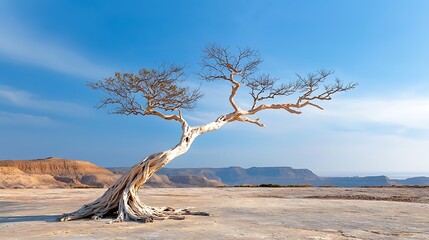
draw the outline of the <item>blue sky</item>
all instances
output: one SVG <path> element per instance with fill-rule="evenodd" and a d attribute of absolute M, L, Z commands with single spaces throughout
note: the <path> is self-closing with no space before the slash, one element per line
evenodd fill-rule
<path fill-rule="evenodd" d="M 192 124 L 199 124 L 213 120 L 218 116 L 231 110 L 228 101 L 229 86 L 221 83 L 205 83 L 191 73 L 197 72 L 201 49 L 210 42 L 227 46 L 251 47 L 259 51 L 263 59 L 262 70 L 278 77 L 286 82 L 295 79 L 295 73 L 303 74 L 321 69 L 334 69 L 336 77 L 348 82 L 359 82 L 359 87 L 351 92 L 335 96 L 332 102 L 323 103 L 324 111 L 307 108 L 302 115 L 292 115 L 279 111 L 266 112 L 260 115 L 265 128 L 245 123 L 233 123 L 216 132 L 201 136 L 186 155 L 174 160 L 168 167 L 283 166 L 311 169 L 317 173 L 341 174 L 362 172 L 381 173 L 410 172 L 417 174 L 429 172 L 428 146 L 429 136 L 429 1 L 154 1 L 39 1 L 0 1 L 0 159 L 29 159 L 53 156 L 90 161 L 101 166 L 130 166 L 151 153 L 168 149 L 176 144 L 180 135 L 180 126 L 173 122 L 167 122 L 155 117 L 130 117 L 107 114 L 106 110 L 94 109 L 102 95 L 86 87 L 85 83 L 109 76 L 116 71 L 135 71 L 142 67 L 154 67 L 162 63 L 174 63 L 186 65 L 189 73 L 189 85 L 201 87 L 206 96 L 199 102 L 196 110 L 183 113 Z M 243 105 L 248 104 L 249 97 L 245 91 L 237 96 L 237 102 Z M 285 103 L 294 99 L 282 99 Z"/>

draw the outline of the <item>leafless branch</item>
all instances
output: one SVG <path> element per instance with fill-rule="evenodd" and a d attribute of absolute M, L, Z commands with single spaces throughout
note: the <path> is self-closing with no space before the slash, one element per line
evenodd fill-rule
<path fill-rule="evenodd" d="M 237 51 L 233 52 L 228 48 L 222 47 L 215 44 L 211 44 L 203 49 L 203 53 L 200 64 L 202 69 L 199 75 L 202 79 L 209 81 L 218 80 L 225 80 L 230 81 L 230 74 L 239 75 L 241 79 L 237 82 L 242 82 L 255 72 L 262 61 L 257 51 L 249 48 L 237 48 Z"/>
<path fill-rule="evenodd" d="M 321 109 L 323 108 L 318 105 L 317 101 L 331 100 L 332 95 L 341 92 L 347 91 L 356 87 L 356 83 L 345 84 L 337 78 L 333 84 L 324 84 L 328 77 L 332 75 L 334 71 L 328 71 L 322 70 L 315 73 L 310 73 L 306 76 L 297 75 L 297 81 L 286 83 L 279 83 L 279 78 L 273 77 L 268 74 L 257 74 L 258 67 L 262 62 L 257 51 L 247 48 L 239 48 L 235 51 L 213 44 L 207 46 L 203 51 L 201 64 L 202 70 L 199 74 L 201 78 L 208 81 L 221 80 L 230 82 L 231 86 L 231 92 L 229 97 L 229 101 L 235 112 L 223 116 L 229 116 L 227 122 L 240 121 L 253 123 L 259 126 L 264 126 L 259 123 L 259 119 L 253 120 L 243 116 L 252 115 L 264 110 L 271 109 L 282 109 L 294 114 L 301 114 L 300 109 L 307 106 L 311 106 Z M 241 86 L 242 85 L 250 88 L 250 95 L 252 98 L 252 107 L 248 110 L 243 110 L 235 103 L 234 99 Z M 298 95 L 295 102 L 290 103 L 268 104 L 263 104 L 263 100 L 274 99 L 292 95 Z"/>
<path fill-rule="evenodd" d="M 265 125 L 260 123 L 259 120 L 260 120 L 259 118 L 255 119 L 250 119 L 246 117 L 241 116 L 237 118 L 238 121 L 247 122 L 255 124 L 259 126 L 260 127 L 264 127 Z"/>
<path fill-rule="evenodd" d="M 332 84 L 328 84 L 322 85 L 326 80 L 330 76 L 335 72 L 332 71 L 321 70 L 316 73 L 310 73 L 305 77 L 297 75 L 299 80 L 300 86 L 299 90 L 302 94 L 297 100 L 296 104 L 300 105 L 305 103 L 311 105 L 321 108 L 310 101 L 318 100 L 321 101 L 331 100 L 331 96 L 336 93 L 349 91 L 357 86 L 357 83 L 352 83 L 344 84 L 340 79 L 335 79 L 335 82 Z M 324 90 L 318 91 L 322 86 Z"/>
<path fill-rule="evenodd" d="M 220 80 L 229 81 L 232 85 L 231 93 L 229 99 L 234 111 L 239 111 L 240 108 L 237 105 L 234 100 L 235 95 L 240 87 L 240 83 L 245 83 L 248 78 L 253 75 L 262 61 L 259 56 L 258 52 L 249 48 L 238 48 L 235 54 L 227 48 L 224 48 L 214 44 L 210 44 L 204 49 L 201 64 L 202 69 L 199 75 L 202 79 L 209 81 Z M 238 79 L 234 78 L 238 75 Z"/>
<path fill-rule="evenodd" d="M 264 100 L 269 99 L 273 99 L 279 96 L 288 96 L 296 92 L 300 86 L 299 82 L 290 83 L 286 84 L 281 84 L 277 87 L 276 84 L 279 79 L 278 78 L 274 78 L 267 74 L 263 74 L 255 78 L 252 78 L 247 81 L 246 86 L 250 88 L 251 90 L 250 94 L 253 99 L 253 103 L 251 109 L 254 109 L 257 103 Z"/>
<path fill-rule="evenodd" d="M 262 111 L 270 109 L 282 109 L 293 114 L 300 114 L 302 108 L 310 106 L 322 109 L 318 102 L 330 100 L 334 94 L 347 91 L 357 87 L 356 83 L 345 84 L 337 79 L 332 83 L 325 83 L 334 72 L 323 70 L 303 76 L 297 74 L 297 80 L 289 83 L 280 83 L 279 78 L 273 77 L 268 74 L 258 74 L 257 70 L 262 61 L 258 52 L 249 48 L 239 48 L 232 50 L 212 44 L 204 49 L 201 63 L 202 69 L 199 74 L 202 79 L 209 81 L 219 80 L 225 81 L 231 85 L 231 92 L 228 99 L 234 111 L 223 116 L 218 122 L 228 122 L 239 121 L 252 123 L 262 127 L 258 119 L 252 119 L 248 117 Z M 182 123 L 182 127 L 187 125 L 181 114 L 181 109 L 193 109 L 197 100 L 202 96 L 199 90 L 181 86 L 185 78 L 183 67 L 161 65 L 156 69 L 143 69 L 136 73 L 115 73 L 113 77 L 109 77 L 97 82 L 87 83 L 92 89 L 102 90 L 106 93 L 106 97 L 102 99 L 99 107 L 112 107 L 112 113 L 130 115 L 153 115 L 168 120 L 174 120 Z M 240 108 L 235 102 L 234 98 L 242 85 L 249 88 L 252 100 L 250 109 L 246 110 Z M 278 100 L 285 96 L 297 96 L 294 100 L 288 103 L 281 103 L 266 104 L 263 100 Z"/>
<path fill-rule="evenodd" d="M 193 109 L 197 100 L 202 96 L 198 89 L 191 90 L 187 87 L 180 86 L 185 79 L 183 71 L 183 67 L 161 65 L 156 69 L 141 69 L 137 74 L 131 73 L 115 73 L 113 77 L 109 77 L 96 82 L 91 82 L 87 84 L 91 88 L 104 91 L 107 95 L 101 101 L 98 108 L 107 107 L 112 107 L 111 114 L 140 115 L 151 115 L 158 116 L 167 120 L 174 120 L 185 123 L 179 111 L 179 115 L 164 113 L 171 111 L 177 111 L 181 109 Z"/>
<path fill-rule="evenodd" d="M 332 95 L 341 92 L 346 92 L 356 87 L 358 83 L 351 83 L 345 84 L 337 78 L 333 84 L 322 85 L 329 76 L 333 74 L 333 71 L 326 71 L 322 70 L 315 73 L 311 73 L 304 77 L 298 75 L 298 81 L 275 89 L 273 87 L 275 82 L 276 81 L 268 77 L 261 78 L 257 81 L 253 81 L 250 87 L 252 90 L 251 94 L 254 100 L 254 104 L 250 110 L 241 112 L 242 116 L 253 115 L 261 111 L 269 109 L 282 109 L 294 114 L 299 114 L 302 112 L 298 110 L 307 106 L 312 106 L 320 109 L 324 109 L 314 101 L 322 101 L 331 100 Z M 301 93 L 295 103 L 275 104 L 262 104 L 255 108 L 255 102 L 269 98 L 274 98 L 277 96 L 291 95 L 297 92 Z M 263 92 L 268 92 L 268 96 L 260 97 Z"/>

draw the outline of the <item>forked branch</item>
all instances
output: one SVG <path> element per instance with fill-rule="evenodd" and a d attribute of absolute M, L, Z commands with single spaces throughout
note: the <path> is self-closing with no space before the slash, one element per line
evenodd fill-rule
<path fill-rule="evenodd" d="M 245 116 L 253 115 L 264 110 L 273 109 L 282 109 L 293 114 L 300 114 L 303 107 L 310 106 L 323 109 L 317 101 L 322 101 L 331 100 L 332 95 L 341 92 L 347 91 L 356 87 L 357 83 L 351 83 L 345 84 L 337 78 L 333 84 L 325 84 L 325 82 L 334 72 L 322 70 L 315 73 L 310 73 L 306 76 L 297 75 L 298 79 L 292 82 L 279 84 L 279 78 L 270 76 L 269 74 L 257 74 L 258 68 L 262 62 L 257 51 L 247 48 L 239 48 L 235 51 L 213 44 L 208 46 L 203 50 L 202 63 L 201 61 L 202 70 L 199 75 L 203 79 L 209 81 L 219 80 L 230 82 L 232 90 L 229 96 L 229 101 L 235 112 L 223 115 L 228 117 L 228 122 L 239 121 L 253 123 L 259 126 L 265 126 L 256 119 L 251 119 Z M 249 93 L 252 99 L 250 110 L 244 110 L 237 105 L 234 100 L 242 85 L 246 86 L 250 89 Z M 276 100 L 281 97 L 291 96 L 296 95 L 296 100 L 286 103 L 263 104 L 264 100 Z"/>
<path fill-rule="evenodd" d="M 316 101 L 322 101 L 331 100 L 332 95 L 339 92 L 346 92 L 356 87 L 358 83 L 351 83 L 345 84 L 338 79 L 337 78 L 333 84 L 322 85 L 328 77 L 334 72 L 332 71 L 323 71 L 323 70 L 316 73 L 311 73 L 305 78 L 298 75 L 299 78 L 297 82 L 281 86 L 275 90 L 273 87 L 275 81 L 270 79 L 267 77 L 258 81 L 254 81 L 255 87 L 252 88 L 251 96 L 253 97 L 253 105 L 251 109 L 247 111 L 241 111 L 237 117 L 230 119 L 235 120 L 249 122 L 257 124 L 259 126 L 265 126 L 259 122 L 259 119 L 253 120 L 242 117 L 245 116 L 253 115 L 259 112 L 270 109 L 281 109 L 293 114 L 301 114 L 300 109 L 307 106 L 311 106 L 324 110 Z M 266 104 L 262 104 L 256 107 L 255 106 L 256 102 L 269 98 L 273 99 L 278 96 L 286 96 L 294 94 L 299 91 L 301 94 L 294 103 Z M 270 93 L 263 98 L 260 95 L 266 91 Z M 259 89 L 257 93 L 255 89 Z M 323 85 L 323 90 L 320 90 Z"/>
<path fill-rule="evenodd" d="M 305 77 L 298 75 L 298 81 L 301 86 L 297 89 L 302 93 L 298 99 L 294 107 L 299 108 L 304 106 L 309 105 L 322 109 L 324 109 L 312 101 L 322 101 L 331 100 L 332 95 L 339 92 L 345 92 L 350 90 L 354 88 L 359 84 L 351 82 L 353 83 L 344 84 L 340 79 L 335 79 L 335 82 L 332 84 L 324 84 L 328 77 L 334 73 L 333 71 L 328 71 L 322 70 L 315 73 L 310 73 Z M 322 86 L 324 90 L 318 91 Z"/>
<path fill-rule="evenodd" d="M 115 114 L 134 115 L 152 115 L 160 117 L 166 120 L 174 120 L 186 125 L 186 123 L 180 113 L 180 109 L 193 109 L 196 102 L 202 95 L 198 89 L 189 90 L 189 87 L 183 87 L 182 84 L 185 80 L 185 76 L 183 71 L 183 67 L 161 65 L 156 69 L 141 69 L 137 74 L 131 73 L 115 73 L 113 77 L 109 77 L 99 81 L 86 84 L 95 90 L 103 90 L 107 95 L 98 107 L 100 108 L 108 106 L 112 106 L 113 111 L 111 113 Z M 179 111 L 179 114 L 166 114 L 173 111 Z"/>
<path fill-rule="evenodd" d="M 204 49 L 202 59 L 200 64 L 202 69 L 199 75 L 203 80 L 209 81 L 220 80 L 230 82 L 232 87 L 229 99 L 231 105 L 236 112 L 240 110 L 240 109 L 235 102 L 234 99 L 241 84 L 246 82 L 247 79 L 257 71 L 259 65 L 262 61 L 257 51 L 249 48 L 238 48 L 236 54 L 233 54 L 228 48 L 224 48 L 214 44 L 210 44 Z"/>
<path fill-rule="evenodd" d="M 280 96 L 288 96 L 296 92 L 300 86 L 299 82 L 290 83 L 286 84 L 281 84 L 277 87 L 276 84 L 279 79 L 271 76 L 267 74 L 264 74 L 257 77 L 249 79 L 245 85 L 251 89 L 250 94 L 253 100 L 251 109 L 255 108 L 258 102 L 268 99 L 273 99 Z"/>
<path fill-rule="evenodd" d="M 234 51 L 217 45 L 211 44 L 204 49 L 201 64 L 202 70 L 199 74 L 202 79 L 209 81 L 213 81 L 217 80 L 226 81 L 231 84 L 231 92 L 229 96 L 229 101 L 237 116 L 251 115 L 266 109 L 282 109 L 295 114 L 302 113 L 298 109 L 308 106 L 312 106 L 322 109 L 316 101 L 330 100 L 332 95 L 339 92 L 347 91 L 356 87 L 355 83 L 344 84 L 337 78 L 333 84 L 323 84 L 328 77 L 333 74 L 333 71 L 326 71 L 322 70 L 315 73 L 311 73 L 304 77 L 297 74 L 298 80 L 291 82 L 278 84 L 279 78 L 270 76 L 269 74 L 257 74 L 259 66 L 262 62 L 257 51 L 247 48 L 238 48 Z M 236 104 L 234 100 L 242 85 L 246 86 L 250 89 L 249 93 L 252 99 L 250 110 L 245 111 Z M 280 104 L 261 104 L 266 100 L 271 100 L 293 95 L 299 94 L 294 103 Z M 257 120 L 250 120 L 246 118 L 245 122 L 250 122 L 262 126 Z M 243 121 L 242 118 L 236 117 L 229 120 L 231 121 L 236 120 Z"/>

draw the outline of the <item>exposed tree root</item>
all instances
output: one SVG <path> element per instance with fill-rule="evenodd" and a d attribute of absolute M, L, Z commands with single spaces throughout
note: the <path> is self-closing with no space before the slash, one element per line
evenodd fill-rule
<path fill-rule="evenodd" d="M 153 207 L 145 206 L 141 212 L 129 212 L 126 210 L 122 212 L 114 212 L 117 214 L 117 218 L 108 223 L 113 223 L 122 222 L 128 220 L 132 220 L 141 222 L 145 223 L 149 222 L 153 222 L 155 220 L 164 220 L 168 219 L 177 220 L 183 220 L 186 218 L 185 215 L 192 215 L 209 216 L 209 213 L 205 212 L 196 211 L 192 211 L 187 208 L 183 209 L 175 209 L 171 207 Z M 66 221 L 78 219 L 85 218 L 78 214 L 65 214 L 57 220 L 62 221 Z M 91 220 L 100 220 L 104 216 L 95 214 L 91 216 Z"/>
<path fill-rule="evenodd" d="M 137 191 L 153 174 L 157 170 L 170 160 L 172 151 L 167 151 L 152 155 L 133 167 L 125 174 L 99 198 L 93 202 L 85 205 L 75 212 L 65 214 L 57 220 L 62 221 L 67 221 L 85 218 L 90 218 L 97 221 L 105 216 L 118 216 L 112 222 L 121 222 L 127 220 L 132 220 L 142 222 L 152 222 L 155 220 L 171 219 L 180 220 L 186 219 L 184 215 L 195 215 L 210 216 L 205 212 L 191 211 L 188 209 L 175 209 L 171 207 L 152 207 L 144 205 L 140 200 Z"/>
<path fill-rule="evenodd" d="M 133 213 L 125 212 L 119 213 L 118 217 L 112 222 L 120 222 L 126 220 L 132 220 L 144 222 L 152 222 L 155 220 L 163 220 L 167 219 L 180 220 L 184 220 L 186 215 L 194 215 L 209 216 L 209 213 L 205 212 L 190 211 L 189 209 L 175 209 L 171 207 L 150 207 L 146 206 L 143 213 Z"/>
<path fill-rule="evenodd" d="M 155 220 L 163 220 L 168 219 L 181 220 L 185 219 L 185 215 L 194 215 L 209 216 L 208 212 L 192 211 L 188 208 L 182 209 L 175 209 L 171 207 L 152 207 L 144 205 L 139 199 L 138 194 L 128 191 L 124 191 L 122 195 L 117 194 L 113 194 L 115 197 L 114 201 L 110 201 L 112 198 L 111 188 L 103 196 L 92 203 L 85 205 L 80 209 L 71 213 L 65 214 L 57 220 L 62 221 L 66 221 L 86 218 L 90 218 L 93 220 L 98 220 L 106 216 L 116 216 L 116 219 L 110 222 L 110 223 L 126 221 L 127 220 L 132 220 L 142 222 L 152 222 Z M 111 195 L 107 199 L 105 195 Z"/>

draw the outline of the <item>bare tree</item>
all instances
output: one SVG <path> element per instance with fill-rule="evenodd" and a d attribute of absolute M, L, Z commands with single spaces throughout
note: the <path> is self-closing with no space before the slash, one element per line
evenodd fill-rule
<path fill-rule="evenodd" d="M 109 77 L 99 81 L 88 84 L 91 88 L 104 91 L 107 95 L 101 102 L 100 107 L 111 107 L 111 113 L 130 115 L 150 115 L 157 116 L 163 119 L 176 121 L 182 125 L 182 135 L 178 144 L 171 149 L 150 155 L 134 166 L 100 197 L 94 201 L 85 205 L 77 211 L 63 215 L 59 220 L 64 221 L 90 217 L 96 219 L 111 214 L 117 214 L 116 222 L 129 219 L 146 222 L 158 219 L 182 219 L 184 215 L 209 215 L 204 212 L 194 212 L 187 209 L 174 209 L 170 207 L 150 207 L 143 204 L 140 200 L 137 191 L 154 173 L 175 158 L 187 152 L 194 140 L 202 134 L 219 129 L 226 124 L 234 121 L 249 122 L 264 127 L 259 118 L 252 118 L 252 116 L 262 111 L 272 109 L 281 109 L 293 114 L 300 114 L 302 108 L 310 106 L 322 109 L 318 102 L 330 100 L 333 94 L 350 90 L 356 87 L 356 83 L 343 84 L 338 78 L 333 83 L 325 84 L 326 80 L 332 75 L 332 71 L 320 71 L 303 76 L 297 74 L 297 80 L 289 83 L 279 83 L 279 79 L 266 74 L 260 74 L 258 68 L 262 62 L 257 51 L 249 48 L 239 48 L 234 51 L 215 45 L 209 45 L 203 50 L 200 77 L 208 81 L 223 81 L 231 84 L 231 91 L 229 95 L 229 102 L 232 108 L 231 112 L 219 116 L 216 120 L 200 126 L 190 126 L 182 115 L 181 110 L 193 109 L 197 100 L 202 96 L 199 89 L 191 89 L 182 85 L 185 80 L 184 68 L 172 65 L 168 66 L 162 65 L 156 69 L 143 69 L 136 73 L 115 73 L 113 77 Z M 248 88 L 251 98 L 251 107 L 243 109 L 235 101 L 235 96 L 242 87 Z M 265 103 L 267 99 L 275 100 L 286 95 L 295 100 L 276 103 Z"/>

